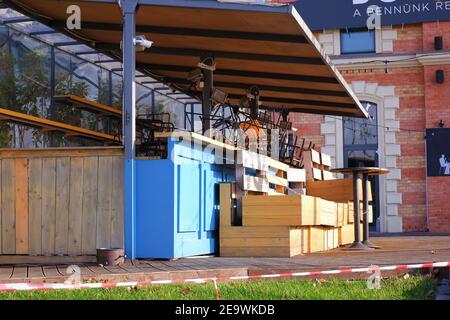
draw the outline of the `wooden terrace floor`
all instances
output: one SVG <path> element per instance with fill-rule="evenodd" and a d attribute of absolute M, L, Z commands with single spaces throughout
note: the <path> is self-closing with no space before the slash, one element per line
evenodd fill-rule
<path fill-rule="evenodd" d="M 398 236 L 394 237 L 380 237 L 372 238 L 373 242 L 383 248 L 372 251 L 352 252 L 339 249 L 324 253 L 320 253 L 290 258 L 241 258 L 207 257 L 186 258 L 174 260 L 128 260 L 123 266 L 97 266 L 93 263 L 79 263 L 83 281 L 133 281 L 179 279 L 184 279 L 202 277 L 219 277 L 287 272 L 325 270 L 353 267 L 366 267 L 372 265 L 382 266 L 400 264 L 409 264 L 444 261 L 450 261 L 450 236 Z M 69 264 L 49 265 L 31 265 L 17 264 L 0 266 L 0 283 L 25 282 L 64 282 L 68 277 L 66 270 Z"/>

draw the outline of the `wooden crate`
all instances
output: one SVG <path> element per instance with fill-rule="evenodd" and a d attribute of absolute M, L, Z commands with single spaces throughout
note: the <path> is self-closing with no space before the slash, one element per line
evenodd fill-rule
<path fill-rule="evenodd" d="M 330 201 L 319 198 L 315 198 L 315 204 L 316 202 L 314 217 L 314 221 L 313 226 L 323 226 L 338 227 L 338 203 Z"/>
<path fill-rule="evenodd" d="M 315 224 L 315 210 L 316 202 L 314 197 L 292 195 L 294 196 L 247 196 L 243 197 L 243 226 L 260 226 L 264 225 L 275 226 L 310 226 Z"/>
<path fill-rule="evenodd" d="M 338 229 L 339 239 L 339 246 L 343 246 L 345 245 L 352 244 L 353 243 L 355 239 L 354 232 L 354 224 L 350 224 L 341 227 Z M 360 227 L 361 237 L 362 235 L 363 229 L 363 225 L 361 224 L 360 223 Z"/>
<path fill-rule="evenodd" d="M 337 203 L 314 197 L 298 195 L 290 196 L 247 196 L 243 197 L 243 226 L 273 225 L 280 226 L 318 226 L 318 225 L 338 227 L 337 208 Z"/>
<path fill-rule="evenodd" d="M 347 209 L 348 203 L 337 203 L 337 224 L 336 222 L 337 227 L 341 227 L 347 224 L 347 220 L 348 208 Z"/>
<path fill-rule="evenodd" d="M 340 202 L 344 202 L 353 201 L 353 183 L 352 179 L 333 179 L 335 180 L 311 181 L 307 181 L 306 187 L 307 191 L 307 195 L 318 197 L 331 201 Z M 360 183 L 359 188 L 359 197 L 361 201 L 363 199 L 362 188 L 362 183 Z M 369 189 L 369 201 L 373 200 L 372 199 L 371 194 L 371 189 Z"/>
<path fill-rule="evenodd" d="M 331 250 L 339 247 L 339 228 L 319 227 L 309 227 L 309 238 L 310 236 L 309 244 L 309 248 L 308 253 L 322 252 Z"/>
<path fill-rule="evenodd" d="M 286 226 L 244 226 L 242 227 L 222 227 L 220 230 L 220 255 L 226 257 L 291 257 L 303 254 L 308 252 L 308 227 L 295 228 Z"/>

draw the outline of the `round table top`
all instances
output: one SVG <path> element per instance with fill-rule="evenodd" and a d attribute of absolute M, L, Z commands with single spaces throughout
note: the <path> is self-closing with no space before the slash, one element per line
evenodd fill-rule
<path fill-rule="evenodd" d="M 355 173 L 373 175 L 377 175 L 388 174 L 390 171 L 388 169 L 375 167 L 354 167 L 352 168 L 344 168 L 332 169 L 331 172 L 345 174 L 351 174 Z"/>

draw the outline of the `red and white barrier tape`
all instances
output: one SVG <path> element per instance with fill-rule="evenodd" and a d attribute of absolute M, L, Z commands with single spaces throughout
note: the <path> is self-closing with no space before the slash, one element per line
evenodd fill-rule
<path fill-rule="evenodd" d="M 437 262 L 430 263 L 403 265 L 384 266 L 377 268 L 372 267 L 343 269 L 320 271 L 304 272 L 277 274 L 272 274 L 249 276 L 217 277 L 193 279 L 175 280 L 159 280 L 136 282 L 99 283 L 86 283 L 74 285 L 69 284 L 45 283 L 40 284 L 30 283 L 22 283 L 0 284 L 0 292 L 13 291 L 51 290 L 82 289 L 116 288 L 123 287 L 135 287 L 170 284 L 184 284 L 201 283 L 223 281 L 253 280 L 258 279 L 290 278 L 297 277 L 314 276 L 340 274 L 357 273 L 365 273 L 372 272 L 376 269 L 382 271 L 389 271 L 413 269 L 422 269 L 431 268 L 450 267 L 450 262 Z"/>

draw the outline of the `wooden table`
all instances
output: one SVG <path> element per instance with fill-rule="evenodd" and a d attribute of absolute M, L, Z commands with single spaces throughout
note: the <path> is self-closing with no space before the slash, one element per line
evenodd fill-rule
<path fill-rule="evenodd" d="M 391 171 L 386 169 L 373 167 L 356 167 L 354 168 L 346 168 L 332 169 L 331 171 L 335 173 L 348 174 L 352 174 L 353 180 L 353 192 L 354 216 L 355 242 L 348 248 L 355 250 L 364 250 L 378 248 L 369 241 L 369 235 L 368 202 L 369 196 L 368 192 L 369 188 L 369 176 L 373 176 L 387 174 Z M 361 242 L 361 233 L 359 224 L 361 217 L 359 193 L 359 186 L 362 179 L 363 209 L 363 238 Z"/>

